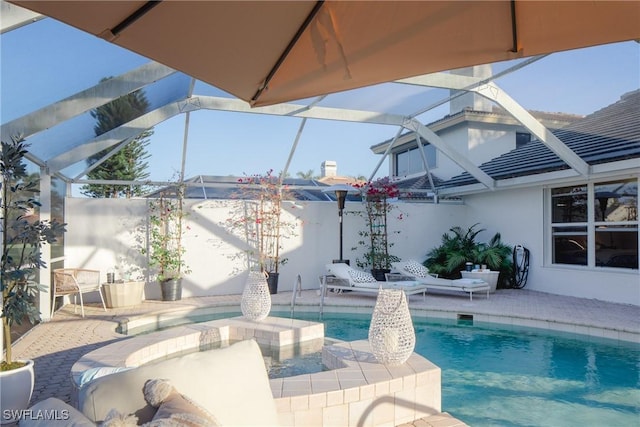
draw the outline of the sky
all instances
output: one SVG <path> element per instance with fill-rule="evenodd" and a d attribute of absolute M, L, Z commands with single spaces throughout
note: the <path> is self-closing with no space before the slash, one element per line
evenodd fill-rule
<path fill-rule="evenodd" d="M 47 19 L 0 36 L 0 118 L 3 123 L 96 84 L 102 77 L 119 75 L 146 62 L 143 58 L 50 19 Z M 625 93 L 640 88 L 640 44 L 635 41 L 555 53 L 495 81 L 501 88 L 526 109 L 587 115 L 616 101 Z M 300 129 L 302 119 L 200 110 L 190 114 L 185 176 L 210 175 L 248 175 L 284 169 L 292 146 Z M 370 177 L 382 158 L 372 153 L 369 147 L 395 136 L 398 131 L 397 127 L 309 119 L 300 135 L 297 148 L 288 171 L 291 176 L 311 170 L 318 176 L 323 160 L 337 161 L 339 175 Z M 328 96 L 325 101 L 326 105 L 397 112 L 408 114 L 437 101 L 446 95 L 445 91 L 386 84 Z M 185 115 L 179 115 L 155 126 L 150 146 L 151 180 L 171 180 L 181 167 L 182 142 L 185 136 Z M 450 112 L 446 104 L 417 117 L 425 123 L 439 119 Z M 204 84 L 197 84 L 195 94 L 216 94 L 216 89 Z M 516 62 L 493 64 L 494 74 Z M 383 176 L 389 172 L 385 161 L 376 176 Z"/>

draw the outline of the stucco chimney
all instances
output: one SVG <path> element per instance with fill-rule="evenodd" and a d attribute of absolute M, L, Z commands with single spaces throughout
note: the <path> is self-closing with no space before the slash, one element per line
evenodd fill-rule
<path fill-rule="evenodd" d="M 328 160 L 321 163 L 321 176 L 324 177 L 335 177 L 337 174 L 337 162 Z"/>
<path fill-rule="evenodd" d="M 450 101 L 450 114 L 454 114 L 467 108 L 477 111 L 483 111 L 490 112 L 492 107 L 492 102 L 484 97 L 472 92 L 467 92 L 467 93 Z M 478 77 L 484 79 L 488 78 L 492 76 L 492 68 L 491 64 L 482 65 L 452 70 L 450 74 L 455 74 L 465 76 Z M 455 91 L 452 90 L 449 92 L 454 95 Z"/>

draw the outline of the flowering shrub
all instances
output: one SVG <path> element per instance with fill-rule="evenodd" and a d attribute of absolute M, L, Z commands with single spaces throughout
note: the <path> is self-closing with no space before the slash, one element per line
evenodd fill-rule
<path fill-rule="evenodd" d="M 237 182 L 242 185 L 236 197 L 244 199 L 244 203 L 235 205 L 226 221 L 226 228 L 238 235 L 244 235 L 251 249 L 247 251 L 250 258 L 250 265 L 257 264 L 259 270 L 274 273 L 278 273 L 280 265 L 286 264 L 287 258 L 281 257 L 282 241 L 295 235 L 297 227 L 297 222 L 283 219 L 282 202 L 288 194 L 286 186 L 282 185 L 278 177 L 274 175 L 272 168 L 264 174 L 258 174 L 242 177 Z"/>
<path fill-rule="evenodd" d="M 359 190 L 366 208 L 363 215 L 365 220 L 365 229 L 358 233 L 361 238 L 358 242 L 358 246 L 351 248 L 356 251 L 360 246 L 367 247 L 362 259 L 357 258 L 356 263 L 359 268 L 369 267 L 374 270 L 385 269 L 390 269 L 392 262 L 400 261 L 398 257 L 389 253 L 389 249 L 394 244 L 388 240 L 388 231 L 387 222 L 388 216 L 395 208 L 388 200 L 398 198 L 400 192 L 396 184 L 391 181 L 387 176 L 364 184 L 354 184 L 353 186 Z M 397 219 L 402 219 L 404 214 L 400 213 Z"/>

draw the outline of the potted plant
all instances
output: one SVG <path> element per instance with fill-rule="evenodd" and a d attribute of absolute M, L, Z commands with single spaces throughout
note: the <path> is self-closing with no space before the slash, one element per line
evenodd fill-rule
<path fill-rule="evenodd" d="M 11 409 L 15 410 L 24 409 L 28 406 L 34 383 L 33 360 L 13 360 L 11 329 L 14 324 L 19 325 L 26 319 L 33 324 L 40 320 L 40 314 L 36 305 L 36 298 L 39 290 L 48 290 L 35 282 L 40 268 L 46 266 L 41 257 L 41 249 L 43 245 L 53 243 L 65 230 L 64 225 L 56 221 L 43 221 L 35 219 L 34 212 L 40 204 L 35 197 L 38 192 L 38 183 L 36 177 L 29 176 L 23 160 L 27 152 L 27 146 L 22 138 L 14 137 L 11 142 L 1 142 L 0 171 L 2 175 L 1 192 L 2 255 L 1 260 L 0 287 L 2 292 L 2 313 L 4 358 L 1 363 L 0 376 L 0 398 L 3 410 Z M 13 421 L 5 419 L 3 414 L 3 421 Z"/>
<path fill-rule="evenodd" d="M 359 189 L 366 209 L 362 214 L 365 221 L 365 229 L 358 232 L 360 239 L 357 246 L 351 249 L 356 250 L 363 245 L 366 249 L 364 255 L 356 260 L 356 265 L 362 269 L 369 267 L 376 280 L 385 281 L 385 273 L 389 273 L 393 262 L 400 261 L 398 257 L 388 251 L 394 245 L 389 239 L 388 217 L 395 207 L 389 201 L 398 197 L 400 192 L 396 185 L 387 176 L 364 184 L 354 184 L 355 188 Z M 402 220 L 402 213 L 397 217 Z M 392 233 L 399 233 L 398 230 Z"/>
<path fill-rule="evenodd" d="M 295 235 L 298 222 L 284 219 L 282 201 L 288 197 L 288 190 L 273 173 L 272 169 L 263 174 L 258 174 L 244 177 L 239 179 L 240 191 L 233 196 L 244 201 L 239 204 L 235 204 L 224 226 L 231 232 L 243 236 L 247 241 L 249 248 L 246 252 L 249 257 L 249 269 L 266 273 L 271 295 L 277 293 L 279 272 L 279 267 L 287 262 L 287 258 L 282 257 L 283 241 Z"/>
<path fill-rule="evenodd" d="M 184 186 L 176 185 L 162 190 L 157 198 L 149 200 L 148 260 L 149 266 L 157 269 L 156 277 L 161 289 L 163 301 L 173 301 L 181 299 L 182 291 L 182 275 L 191 272 L 184 258 L 186 250 L 182 242 L 182 237 L 186 230 L 184 219 L 186 215 L 184 208 Z M 147 249 L 143 249 L 143 254 L 147 253 Z"/>
<path fill-rule="evenodd" d="M 507 287 L 512 273 L 512 247 L 502 242 L 500 233 L 495 233 L 488 243 L 476 242 L 477 235 L 486 229 L 477 229 L 478 222 L 467 229 L 457 226 L 450 228 L 449 233 L 444 234 L 440 245 L 430 250 L 424 263 L 431 273 L 436 273 L 445 278 L 458 279 L 467 262 L 473 265 L 485 265 L 490 270 L 500 272 L 496 283 L 501 287 Z"/>

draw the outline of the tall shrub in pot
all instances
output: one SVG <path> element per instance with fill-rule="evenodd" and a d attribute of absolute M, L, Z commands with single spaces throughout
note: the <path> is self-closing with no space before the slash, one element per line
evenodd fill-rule
<path fill-rule="evenodd" d="M 392 262 L 401 261 L 398 257 L 390 253 L 390 249 L 394 244 L 389 238 L 390 231 L 388 225 L 389 214 L 396 208 L 390 201 L 397 198 L 400 192 L 396 184 L 391 181 L 387 176 L 364 184 L 353 184 L 360 191 L 365 210 L 362 215 L 365 221 L 365 228 L 358 232 L 360 239 L 352 250 L 357 250 L 362 247 L 366 248 L 364 254 L 356 259 L 356 265 L 360 268 L 370 268 L 376 280 L 385 280 L 385 273 L 389 273 Z M 402 219 L 402 214 L 397 218 Z M 399 233 L 399 231 L 394 231 L 393 233 Z"/>
<path fill-rule="evenodd" d="M 162 190 L 157 198 L 149 199 L 149 242 L 148 246 L 149 266 L 156 269 L 156 278 L 161 288 L 163 300 L 180 300 L 181 296 L 183 275 L 191 272 L 184 259 L 186 250 L 183 244 L 182 238 L 186 230 L 184 219 L 186 215 L 184 208 L 184 186 L 176 185 Z M 143 248 L 143 254 L 148 252 Z"/>
<path fill-rule="evenodd" d="M 27 150 L 27 145 L 22 138 L 12 138 L 11 142 L 1 142 L 0 169 L 2 180 L 0 184 L 1 203 L 0 213 L 1 217 L 2 249 L 0 277 L 0 287 L 2 294 L 2 314 L 4 353 L 0 371 L 0 397 L 3 409 L 24 409 L 28 405 L 33 387 L 33 361 L 13 360 L 11 329 L 14 324 L 19 325 L 26 319 L 33 324 L 40 320 L 40 314 L 36 305 L 38 290 L 48 290 L 35 282 L 39 269 L 46 266 L 41 257 L 41 249 L 43 245 L 54 243 L 65 230 L 65 225 L 55 220 L 45 221 L 34 219 L 34 212 L 40 205 L 37 199 L 38 183 L 36 178 L 28 174 L 24 160 Z"/>
<path fill-rule="evenodd" d="M 296 235 L 298 225 L 297 221 L 288 219 L 284 217 L 283 201 L 289 197 L 287 188 L 271 169 L 264 174 L 256 174 L 240 178 L 238 184 L 240 188 L 234 196 L 243 202 L 234 204 L 229 216 L 225 222 L 225 227 L 232 233 L 245 239 L 249 248 L 246 252 L 249 263 L 249 269 L 266 273 L 271 295 L 277 293 L 279 268 L 288 261 L 282 254 L 284 240 Z"/>

